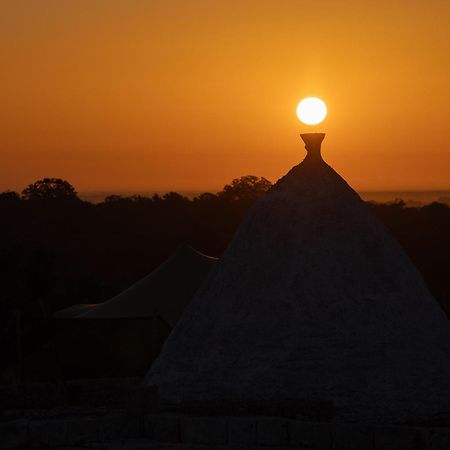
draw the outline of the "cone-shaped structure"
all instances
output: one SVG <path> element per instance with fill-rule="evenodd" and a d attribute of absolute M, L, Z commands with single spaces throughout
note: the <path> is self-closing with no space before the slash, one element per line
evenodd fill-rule
<path fill-rule="evenodd" d="M 421 417 L 450 409 L 450 326 L 444 314 L 427 289 L 420 275 L 389 232 L 354 191 L 320 156 L 320 144 L 324 135 L 302 135 L 309 153 L 304 161 L 294 168 L 251 208 L 222 258 L 214 268 L 166 342 L 162 352 L 147 376 L 146 383 L 159 385 L 162 398 L 174 402 L 207 400 L 316 399 L 333 401 L 339 418 L 353 420 L 398 420 Z"/>

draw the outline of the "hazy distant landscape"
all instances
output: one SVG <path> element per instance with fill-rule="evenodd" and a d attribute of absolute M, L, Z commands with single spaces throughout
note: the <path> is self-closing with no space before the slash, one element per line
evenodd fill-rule
<path fill-rule="evenodd" d="M 372 201 L 382 203 L 387 203 L 399 200 L 403 200 L 407 206 L 420 206 L 434 202 L 444 203 L 450 206 L 450 190 L 425 190 L 421 191 L 357 191 L 365 201 Z M 161 191 L 85 191 L 79 193 L 79 197 L 83 200 L 93 203 L 101 203 L 107 197 L 113 195 L 119 195 L 124 197 L 128 197 L 137 195 L 145 197 L 151 197 L 156 194 L 162 196 L 167 192 Z M 204 191 L 177 191 L 182 195 L 191 199 L 200 196 Z M 218 192 L 218 190 L 210 190 L 210 192 Z"/>

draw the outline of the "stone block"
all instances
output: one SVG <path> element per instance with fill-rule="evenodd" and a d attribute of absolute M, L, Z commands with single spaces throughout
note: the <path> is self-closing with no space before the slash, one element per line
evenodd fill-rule
<path fill-rule="evenodd" d="M 370 427 L 368 426 L 356 424 L 335 424 L 333 432 L 333 450 L 374 450 L 374 440 L 373 433 Z M 393 448 L 389 450 L 395 450 Z"/>
<path fill-rule="evenodd" d="M 79 446 L 65 446 L 61 447 L 57 447 L 58 450 L 87 450 L 87 448 L 91 449 L 93 447 Z"/>
<path fill-rule="evenodd" d="M 6 410 L 11 409 L 16 410 L 20 410 L 25 408 L 25 395 L 23 385 L 9 385 L 5 386 L 0 386 L 0 405 L 2 405 L 2 409 Z"/>
<path fill-rule="evenodd" d="M 124 417 L 123 428 L 122 427 L 123 432 L 123 436 L 127 438 L 139 437 L 143 437 L 143 417 Z"/>
<path fill-rule="evenodd" d="M 82 419 L 74 419 L 68 422 L 67 440 L 69 445 L 85 444 L 93 442 L 98 442 L 100 439 L 100 431 L 102 426 L 101 422 L 102 418 L 84 418 Z"/>
<path fill-rule="evenodd" d="M 142 415 L 146 413 L 150 413 L 157 412 L 159 408 L 159 399 L 158 390 L 157 386 L 138 386 L 140 387 L 131 388 L 126 391 L 126 410 L 129 415 Z"/>
<path fill-rule="evenodd" d="M 281 418 L 259 418 L 257 421 L 257 444 L 261 445 L 274 446 L 285 446 L 289 444 L 289 424 L 290 420 Z"/>
<path fill-rule="evenodd" d="M 29 424 L 27 420 L 17 420 L 4 423 L 0 423 L 0 449 L 12 449 L 22 447 L 27 443 L 28 437 L 28 426 Z"/>
<path fill-rule="evenodd" d="M 180 442 L 180 419 L 178 416 L 170 415 L 146 415 L 144 419 L 144 436 L 160 442 L 164 442 L 175 443 Z"/>
<path fill-rule="evenodd" d="M 185 417 L 181 419 L 181 441 L 186 443 L 201 444 L 217 444 L 215 445 L 225 444 L 227 439 L 227 422 L 225 418 L 219 417 Z"/>
<path fill-rule="evenodd" d="M 122 379 L 116 379 L 111 379 L 77 380 L 65 383 L 65 393 L 69 406 L 90 407 L 123 408 L 125 404 L 126 390 Z"/>
<path fill-rule="evenodd" d="M 117 441 L 112 441 L 108 442 L 108 445 L 107 450 L 125 450 L 125 445 L 126 441 L 122 440 L 115 440 Z M 151 448 L 150 445 L 149 448 Z"/>
<path fill-rule="evenodd" d="M 434 429 L 426 430 L 426 445 L 426 450 L 450 450 L 450 428 L 436 428 Z"/>
<path fill-rule="evenodd" d="M 61 385 L 53 383 L 34 383 L 24 385 L 23 389 L 24 391 L 24 400 L 25 408 L 30 409 L 49 409 L 64 405 L 65 397 Z"/>
<path fill-rule="evenodd" d="M 125 450 L 148 450 L 154 448 L 155 448 L 155 442 L 152 440 L 147 439 L 143 438 L 138 438 L 140 439 L 130 439 L 123 442 L 123 446 L 122 449 Z"/>
<path fill-rule="evenodd" d="M 88 448 L 91 450 L 108 450 L 108 448 L 109 444 L 105 442 L 91 442 L 90 444 L 84 445 L 85 444 L 80 445 L 81 447 Z"/>
<path fill-rule="evenodd" d="M 43 445 L 51 447 L 62 446 L 67 445 L 68 432 L 67 422 L 63 420 L 40 420 L 38 421 L 31 421 L 29 427 L 29 436 L 30 442 L 34 445 Z"/>
<path fill-rule="evenodd" d="M 243 444 L 252 445 L 256 444 L 257 440 L 257 423 L 256 419 L 240 417 L 232 417 L 228 419 L 228 444 Z"/>
<path fill-rule="evenodd" d="M 295 420 L 289 422 L 289 427 L 290 444 L 295 447 L 307 447 L 319 450 L 332 450 L 332 426 L 330 423 L 310 422 Z"/>
<path fill-rule="evenodd" d="M 374 446 L 375 450 L 390 450 L 394 449 L 399 450 L 417 450 L 420 446 L 420 437 L 418 428 L 396 426 L 387 426 L 383 427 L 374 427 Z"/>
<path fill-rule="evenodd" d="M 136 419 L 123 414 L 117 414 L 115 415 L 109 415 L 98 419 L 98 435 L 100 441 L 111 441 L 124 438 L 133 438 L 138 436 L 139 432 L 139 421 Z"/>

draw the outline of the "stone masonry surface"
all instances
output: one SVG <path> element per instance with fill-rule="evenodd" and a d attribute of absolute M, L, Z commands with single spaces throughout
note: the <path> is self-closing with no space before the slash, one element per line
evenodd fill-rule
<path fill-rule="evenodd" d="M 150 414 L 137 416 L 119 413 L 92 417 L 81 417 L 48 420 L 22 419 L 0 423 L 0 450 L 35 448 L 74 450 L 83 448 L 121 450 L 157 449 L 161 448 L 176 449 L 217 448 L 224 449 L 289 448 L 319 450 L 450 450 L 450 427 L 387 426 L 354 424 L 309 422 L 277 417 L 213 417 L 185 416 L 170 414 Z"/>

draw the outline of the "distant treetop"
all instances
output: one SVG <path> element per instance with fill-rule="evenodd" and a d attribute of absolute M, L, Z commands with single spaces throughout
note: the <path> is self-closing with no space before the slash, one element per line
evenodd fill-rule
<path fill-rule="evenodd" d="M 27 186 L 22 192 L 22 197 L 26 200 L 59 200 L 78 199 L 77 193 L 72 185 L 68 181 L 57 178 L 44 178 Z"/>
<path fill-rule="evenodd" d="M 13 191 L 5 191 L 0 193 L 0 201 L 6 203 L 6 202 L 11 203 L 15 203 L 20 202 L 20 198 L 19 194 Z"/>
<path fill-rule="evenodd" d="M 241 200 L 248 200 L 252 201 L 255 200 L 267 191 L 273 185 L 270 181 L 263 177 L 259 177 L 252 175 L 247 175 L 233 180 L 231 184 L 225 185 L 224 189 L 219 195 L 226 199 L 234 201 Z"/>

